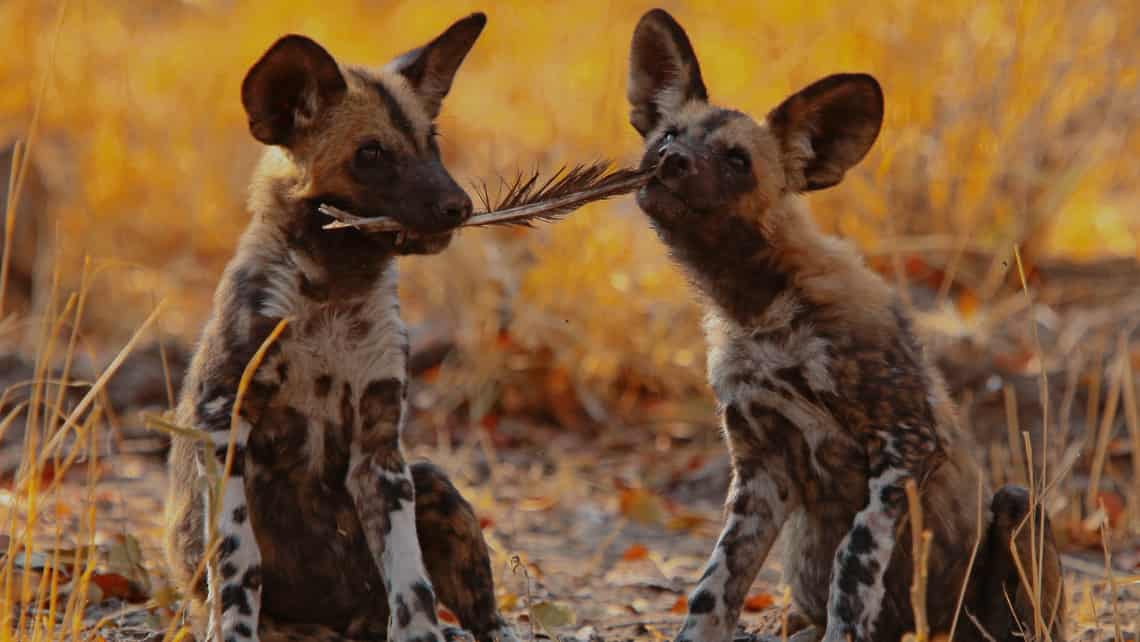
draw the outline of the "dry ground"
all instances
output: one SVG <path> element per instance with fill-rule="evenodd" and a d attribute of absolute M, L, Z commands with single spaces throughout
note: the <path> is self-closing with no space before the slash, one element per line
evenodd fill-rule
<path fill-rule="evenodd" d="M 473 401 L 444 413 L 441 408 L 463 358 L 439 361 L 445 339 L 423 332 L 413 335 L 420 371 L 413 388 L 410 444 L 415 457 L 426 457 L 445 467 L 475 507 L 493 550 L 500 605 L 523 632 L 568 639 L 667 640 L 683 615 L 684 601 L 719 531 L 720 505 L 728 484 L 727 462 L 707 395 L 680 399 L 645 396 L 632 403 L 635 412 L 607 412 L 559 385 L 542 388 L 548 413 L 504 412 L 505 402 L 479 411 Z M 966 331 L 950 331 L 962 318 L 917 311 L 928 344 L 946 373 L 965 420 L 995 481 L 1024 480 L 1019 457 L 1010 446 L 1024 429 L 1037 453 L 1048 452 L 1049 480 L 1059 479 L 1046 500 L 1066 556 L 1070 640 L 1134 639 L 1140 622 L 1140 593 L 1130 583 L 1140 579 L 1134 464 L 1137 453 L 1135 351 L 1130 341 L 1137 304 L 1135 267 L 1114 263 L 1100 269 L 1054 266 L 1036 276 L 1035 305 L 1006 303 L 1006 313 L 988 310 Z M 27 578 L 28 605 L 13 604 L 11 613 L 44 640 L 51 620 L 88 638 L 112 640 L 169 639 L 180 621 L 178 600 L 167 584 L 159 543 L 164 481 L 164 434 L 141 428 L 144 407 L 158 412 L 168 399 L 158 350 L 142 347 L 103 391 L 110 429 L 84 432 L 94 443 L 85 448 L 74 441 L 33 478 L 15 468 L 44 446 L 19 443 L 20 422 L 11 422 L 0 455 L 5 474 L 0 500 L 8 513 L 8 529 L 33 556 L 16 555 L 6 575 L 5 594 L 16 596 Z M 779 633 L 787 602 L 777 554 L 757 578 L 741 625 L 750 632 Z M 62 615 L 74 594 L 76 549 L 95 541 L 81 618 Z M 3 385 L 19 390 L 19 362 L 12 360 Z M 71 572 L 53 585 L 38 571 L 55 566 Z M 909 289 L 919 309 L 933 310 L 921 285 Z M 165 351 L 175 374 L 184 357 L 173 345 Z M 1050 407 L 1048 437 L 1042 429 L 1042 406 Z M 1039 364 L 1046 366 L 1047 386 L 1039 387 Z M 66 453 L 83 453 L 68 465 Z M 518 394 L 500 389 L 499 400 Z M 31 522 L 33 537 L 22 538 Z"/>

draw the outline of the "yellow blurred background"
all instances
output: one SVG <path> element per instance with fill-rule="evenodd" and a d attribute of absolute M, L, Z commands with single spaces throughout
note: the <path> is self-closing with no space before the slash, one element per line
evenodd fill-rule
<path fill-rule="evenodd" d="M 159 297 L 171 299 L 162 330 L 190 342 L 208 311 L 210 292 L 247 219 L 242 200 L 259 146 L 248 134 L 237 88 L 249 65 L 281 34 L 307 33 L 344 61 L 377 65 L 423 42 L 474 9 L 488 12 L 488 26 L 458 75 L 439 122 L 445 161 L 463 184 L 599 158 L 627 164 L 640 157 L 640 139 L 626 121 L 625 82 L 629 37 L 639 16 L 653 4 L 640 2 L 395 2 L 342 0 L 186 1 L 5 0 L 0 6 L 0 36 L 8 51 L 0 60 L 0 140 L 26 137 L 42 82 L 46 82 L 32 154 L 45 182 L 62 284 L 75 286 L 86 258 L 102 266 L 86 316 L 89 341 L 121 344 Z M 799 2 L 664 2 L 690 33 L 714 101 L 760 116 L 790 92 L 830 72 L 867 71 L 879 78 L 887 97 L 886 125 L 872 153 L 840 187 L 811 196 L 813 210 L 824 229 L 852 238 L 873 255 L 913 240 L 924 242 L 930 262 L 946 261 L 952 247 L 998 252 L 1016 242 L 1030 256 L 1140 256 L 1140 4 L 1132 0 L 1073 2 L 803 0 Z M 444 324 L 469 355 L 448 371 L 465 398 L 484 388 L 525 390 L 527 384 L 588 390 L 620 402 L 622 391 L 634 388 L 669 394 L 702 389 L 703 352 L 692 294 L 629 198 L 592 206 L 559 223 L 530 231 L 467 230 L 442 256 L 405 260 L 402 293 L 412 323 Z"/>

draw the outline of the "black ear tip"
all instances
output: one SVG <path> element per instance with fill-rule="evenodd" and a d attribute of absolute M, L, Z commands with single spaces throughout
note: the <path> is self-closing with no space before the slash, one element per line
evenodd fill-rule
<path fill-rule="evenodd" d="M 885 101 L 882 87 L 875 77 L 866 73 L 854 73 L 845 75 L 848 81 L 862 85 L 869 94 L 873 101 L 879 106 L 881 112 Z"/>
<path fill-rule="evenodd" d="M 670 13 L 663 9 L 659 8 L 654 8 L 644 14 L 640 20 L 638 25 L 648 23 L 671 24 L 677 24 L 677 22 Z"/>
<path fill-rule="evenodd" d="M 275 42 L 274 46 L 285 44 L 287 45 L 292 44 L 305 44 L 314 42 L 312 39 L 304 35 L 292 33 L 282 36 Z"/>
<path fill-rule="evenodd" d="M 485 13 L 480 11 L 481 12 L 475 12 L 457 22 L 457 26 L 462 25 L 463 27 L 476 29 L 476 33 L 480 33 L 487 23 L 487 17 Z"/>
<path fill-rule="evenodd" d="M 656 8 L 644 13 L 635 28 L 635 37 L 639 34 L 643 34 L 648 30 L 659 33 L 663 31 L 670 34 L 684 34 L 684 30 L 673 16 L 662 8 Z"/>
<path fill-rule="evenodd" d="M 884 101 L 884 94 L 881 85 L 875 77 L 869 74 L 858 74 L 861 80 L 870 87 L 881 105 Z"/>
<path fill-rule="evenodd" d="M 281 37 L 268 48 L 266 53 L 277 51 L 300 50 L 307 50 L 325 52 L 324 48 L 314 40 L 306 36 L 298 34 L 288 34 Z"/>

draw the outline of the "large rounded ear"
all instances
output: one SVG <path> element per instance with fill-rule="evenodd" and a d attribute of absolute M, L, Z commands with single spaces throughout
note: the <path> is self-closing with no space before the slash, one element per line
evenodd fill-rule
<path fill-rule="evenodd" d="M 456 22 L 428 44 L 399 56 L 389 63 L 386 67 L 403 75 L 420 98 L 431 118 L 435 118 L 439 113 L 443 100 L 450 90 L 455 74 L 486 24 L 486 16 L 482 13 L 475 13 Z"/>
<path fill-rule="evenodd" d="M 806 191 L 822 189 L 839 183 L 848 169 L 856 164 L 868 153 L 880 130 L 884 111 L 884 99 L 880 85 L 872 76 L 865 74 L 836 74 L 821 79 L 788 98 L 767 116 L 769 127 L 781 143 L 784 163 L 790 186 L 794 191 Z"/>
<path fill-rule="evenodd" d="M 685 32 L 671 15 L 660 9 L 654 9 L 645 14 L 636 26 L 632 39 L 627 94 L 631 107 L 630 122 L 643 137 L 655 128 L 663 115 L 679 109 L 690 100 L 708 101 L 708 97 L 695 53 Z"/>
<path fill-rule="evenodd" d="M 320 112 L 340 100 L 348 88 L 336 62 L 326 50 L 309 38 L 298 35 L 287 35 L 278 40 L 250 69 L 242 83 L 242 101 L 248 116 L 250 130 L 253 136 L 265 144 L 289 146 L 295 140 L 296 134 L 314 122 Z"/>

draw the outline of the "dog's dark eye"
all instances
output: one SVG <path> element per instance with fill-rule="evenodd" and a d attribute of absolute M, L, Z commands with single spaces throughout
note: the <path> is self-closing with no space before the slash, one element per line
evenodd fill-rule
<path fill-rule="evenodd" d="M 735 147 L 727 151 L 727 160 L 733 167 L 739 170 L 748 170 L 751 166 L 751 160 L 747 153 L 742 148 Z"/>
<path fill-rule="evenodd" d="M 377 143 L 366 143 L 357 149 L 354 159 L 354 163 L 358 169 L 369 169 L 378 167 L 384 159 L 384 149 Z"/>

